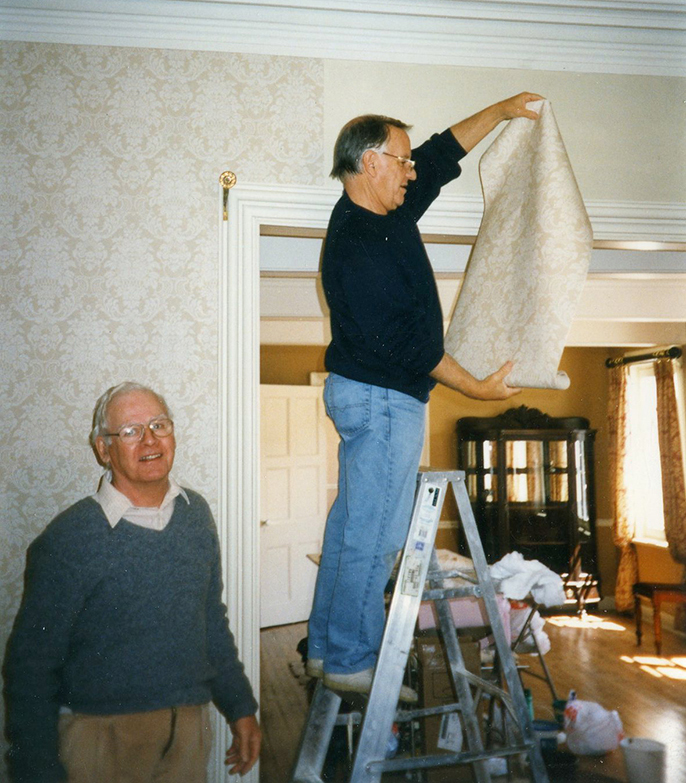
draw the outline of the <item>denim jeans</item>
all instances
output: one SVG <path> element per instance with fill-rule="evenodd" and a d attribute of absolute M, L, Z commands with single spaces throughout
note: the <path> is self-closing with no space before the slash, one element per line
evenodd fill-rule
<path fill-rule="evenodd" d="M 328 515 L 308 635 L 308 656 L 314 659 L 323 659 L 326 673 L 353 673 L 375 666 L 385 623 L 384 590 L 399 551 L 403 547 L 408 532 L 425 429 L 425 404 L 401 392 L 355 381 L 331 373 L 327 378 L 324 395 L 326 409 L 340 435 L 338 495 Z"/>

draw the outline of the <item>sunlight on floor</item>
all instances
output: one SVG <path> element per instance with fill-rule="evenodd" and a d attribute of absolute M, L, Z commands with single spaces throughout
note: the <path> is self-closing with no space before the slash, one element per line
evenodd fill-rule
<path fill-rule="evenodd" d="M 587 628 L 595 630 L 605 630 L 618 632 L 627 630 L 624 626 L 599 617 L 589 615 L 581 616 L 562 616 L 545 617 L 546 621 L 559 627 L 578 628 Z"/>
<path fill-rule="evenodd" d="M 670 679 L 686 681 L 686 657 L 682 656 L 676 656 L 670 657 L 641 655 L 633 656 L 621 655 L 620 659 L 623 663 L 638 665 L 641 670 L 657 678 L 666 677 Z"/>

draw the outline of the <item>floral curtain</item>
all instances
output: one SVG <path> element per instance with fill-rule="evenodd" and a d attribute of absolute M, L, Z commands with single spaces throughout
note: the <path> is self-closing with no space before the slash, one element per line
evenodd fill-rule
<path fill-rule="evenodd" d="M 633 586 L 638 580 L 638 568 L 636 552 L 632 542 L 635 534 L 634 526 L 629 518 L 627 504 L 627 493 L 625 477 L 627 430 L 626 390 L 628 370 L 624 365 L 609 369 L 608 425 L 609 437 L 609 459 L 613 524 L 613 542 L 621 550 L 615 592 L 615 606 L 618 611 L 627 611 L 633 608 Z"/>
<path fill-rule="evenodd" d="M 677 407 L 674 376 L 675 367 L 673 361 L 658 361 L 655 367 L 657 394 L 657 413 L 665 528 L 665 532 L 671 556 L 675 561 L 686 565 L 686 493 L 684 477 L 684 464 Z M 675 626 L 686 631 L 686 616 L 682 606 L 675 620 Z"/>

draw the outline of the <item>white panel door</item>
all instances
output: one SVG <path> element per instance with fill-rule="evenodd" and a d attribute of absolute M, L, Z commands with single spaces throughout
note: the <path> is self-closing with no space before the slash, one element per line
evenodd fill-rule
<path fill-rule="evenodd" d="M 260 495 L 261 596 L 260 627 L 300 622 L 307 619 L 310 612 L 318 567 L 307 555 L 320 555 L 326 516 L 326 475 L 327 463 L 325 417 L 321 387 L 274 385 L 261 385 L 261 480 Z"/>

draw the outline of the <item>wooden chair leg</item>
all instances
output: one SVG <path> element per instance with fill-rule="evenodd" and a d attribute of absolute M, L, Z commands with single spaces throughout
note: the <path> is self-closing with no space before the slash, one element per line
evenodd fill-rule
<path fill-rule="evenodd" d="M 656 595 L 653 598 L 653 619 L 656 654 L 661 655 L 662 640 L 661 635 L 661 621 L 660 606 L 661 602 L 660 597 Z"/>
<path fill-rule="evenodd" d="M 642 632 L 642 611 L 641 600 L 639 596 L 635 595 L 634 599 L 635 603 L 635 612 L 636 632 L 637 646 L 641 646 Z"/>

